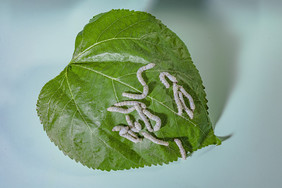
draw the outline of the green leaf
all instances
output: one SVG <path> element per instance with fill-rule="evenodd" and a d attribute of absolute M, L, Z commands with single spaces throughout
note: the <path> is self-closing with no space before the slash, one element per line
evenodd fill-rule
<path fill-rule="evenodd" d="M 190 57 L 189 53 L 184 43 L 170 30 L 158 20 L 150 14 L 143 12 L 124 10 L 113 10 L 93 17 L 90 21 L 77 36 L 75 44 L 75 49 L 72 60 L 60 74 L 45 85 L 40 93 L 37 105 L 37 112 L 48 136 L 63 152 L 71 158 L 93 169 L 110 170 L 118 170 L 143 167 L 176 161 L 181 156 L 178 148 L 173 139 L 179 137 L 188 155 L 200 148 L 213 144 L 221 144 L 220 140 L 214 135 L 211 123 L 208 116 L 205 94 L 200 76 Z M 141 93 L 143 88 L 136 77 L 136 73 L 139 68 L 152 62 L 157 65 L 153 68 L 146 71 L 142 74 L 149 86 L 149 95 L 141 101 L 146 104 L 149 111 L 161 118 L 162 124 L 160 131 L 152 133 L 155 137 L 170 142 L 168 147 L 156 144 L 146 139 L 139 143 L 134 143 L 120 136 L 117 132 L 113 132 L 112 128 L 117 125 L 126 125 L 125 115 L 120 113 L 108 112 L 107 108 L 118 102 L 130 99 L 122 96 L 123 92 Z M 159 79 L 159 74 L 164 71 L 168 72 L 177 78 L 179 84 L 193 97 L 196 107 L 192 121 L 186 114 L 177 115 L 177 107 L 174 101 L 172 87 L 166 89 Z M 138 119 L 137 112 L 132 112 L 131 117 Z"/>

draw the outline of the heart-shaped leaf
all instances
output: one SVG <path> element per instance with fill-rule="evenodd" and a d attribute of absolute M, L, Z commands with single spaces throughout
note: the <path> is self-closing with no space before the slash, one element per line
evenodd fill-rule
<path fill-rule="evenodd" d="M 184 43 L 170 30 L 152 15 L 143 12 L 123 10 L 113 10 L 93 17 L 90 21 L 78 35 L 75 44 L 75 49 L 72 60 L 60 74 L 45 85 L 40 93 L 37 105 L 37 112 L 48 136 L 63 152 L 71 158 L 93 169 L 110 170 L 118 170 L 142 167 L 166 163 L 177 160 L 181 155 L 178 147 L 174 140 L 175 138 L 179 139 L 188 155 L 200 148 L 213 144 L 220 144 L 220 140 L 214 135 L 211 123 L 208 116 L 205 94 L 200 76 L 190 57 L 189 53 Z M 158 145 L 146 139 L 138 143 L 134 143 L 123 137 L 117 132 L 111 131 L 115 125 L 128 125 L 124 114 L 107 111 L 107 108 L 118 102 L 130 100 L 122 96 L 122 92 L 135 93 L 142 93 L 143 87 L 135 76 L 138 69 L 150 63 L 154 63 L 155 67 L 142 73 L 142 75 L 149 87 L 149 95 L 141 101 L 147 105 L 147 110 L 161 119 L 162 123 L 160 130 L 149 134 L 157 138 L 168 142 L 170 146 Z M 168 72 L 178 80 L 177 84 L 182 86 L 192 97 L 196 106 L 193 120 L 186 114 L 178 115 L 172 86 L 167 89 L 159 79 L 160 72 Z M 140 119 L 137 113 L 133 112 L 129 116 L 135 120 Z"/>

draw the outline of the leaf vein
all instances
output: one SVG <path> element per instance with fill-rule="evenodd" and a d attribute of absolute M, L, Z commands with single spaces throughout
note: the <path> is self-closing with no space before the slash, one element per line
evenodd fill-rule
<path fill-rule="evenodd" d="M 49 116 L 50 104 L 51 100 L 57 92 L 62 86 L 65 78 L 63 78 L 60 84 L 60 85 L 50 98 L 48 102 L 48 106 L 47 110 L 46 115 L 48 118 L 49 120 Z"/>
<path fill-rule="evenodd" d="M 97 43 L 100 38 L 105 32 L 106 31 L 113 25 L 117 22 L 122 19 L 133 15 L 134 14 L 130 14 L 130 15 L 123 16 L 117 19 L 113 22 L 105 29 L 103 30 L 97 38 L 95 43 Z"/>
<path fill-rule="evenodd" d="M 112 85 L 115 97 L 117 101 L 118 103 L 119 101 L 116 90 L 113 80 L 110 81 L 112 81 Z"/>
<path fill-rule="evenodd" d="M 145 22 L 151 20 L 149 19 L 143 19 L 145 20 L 141 20 L 135 23 L 130 25 L 117 33 L 114 37 L 115 38 L 120 34 L 130 28 L 134 26 L 139 24 L 140 23 Z"/>

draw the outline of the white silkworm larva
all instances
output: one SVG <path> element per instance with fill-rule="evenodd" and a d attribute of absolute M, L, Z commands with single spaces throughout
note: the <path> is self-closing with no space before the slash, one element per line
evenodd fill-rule
<path fill-rule="evenodd" d="M 186 91 L 182 86 L 180 86 L 180 90 L 189 101 L 190 105 L 190 107 L 192 110 L 193 112 L 195 110 L 195 106 L 192 96 L 188 93 Z"/>
<path fill-rule="evenodd" d="M 116 126 L 111 130 L 114 131 L 119 131 L 119 135 L 121 135 L 121 136 L 127 133 L 129 129 L 129 127 L 127 126 Z"/>
<path fill-rule="evenodd" d="M 137 133 L 141 130 L 139 130 L 134 127 L 132 127 L 131 130 L 132 131 L 136 133 Z"/>
<path fill-rule="evenodd" d="M 178 93 L 179 86 L 175 83 L 173 83 L 173 88 L 174 98 L 177 105 L 178 113 L 176 114 L 181 115 L 182 115 L 182 113 L 183 107 L 179 98 Z"/>
<path fill-rule="evenodd" d="M 145 97 L 148 95 L 149 89 L 148 85 L 144 85 L 143 89 L 143 93 L 141 94 L 145 95 Z"/>
<path fill-rule="evenodd" d="M 112 131 L 119 131 L 125 126 L 116 126 L 114 127 L 113 127 Z"/>
<path fill-rule="evenodd" d="M 138 131 L 139 132 L 142 128 L 141 124 L 139 122 L 135 121 L 134 124 L 135 127 Z"/>
<path fill-rule="evenodd" d="M 130 128 L 126 126 L 126 127 L 121 128 L 120 132 L 119 130 L 119 135 L 121 136 L 127 134 L 127 133 L 129 129 Z"/>
<path fill-rule="evenodd" d="M 142 76 L 142 72 L 149 69 L 153 68 L 155 65 L 154 63 L 151 63 L 147 64 L 148 65 L 142 67 L 138 69 L 137 73 L 137 77 L 142 86 L 146 85 L 146 83 L 143 78 Z"/>
<path fill-rule="evenodd" d="M 144 67 L 145 69 L 143 70 L 147 70 L 152 68 L 156 65 L 154 63 L 150 63 L 145 66 Z"/>
<path fill-rule="evenodd" d="M 143 89 L 143 93 L 142 94 L 138 94 L 126 93 L 127 92 L 122 93 L 122 96 L 129 98 L 136 99 L 143 99 L 148 95 L 149 89 L 148 85 L 144 85 Z"/>
<path fill-rule="evenodd" d="M 149 134 L 150 133 L 145 132 L 141 132 L 142 135 L 147 139 L 153 142 L 154 143 L 161 145 L 167 146 L 170 144 L 168 142 L 161 140 L 158 139 Z"/>
<path fill-rule="evenodd" d="M 178 139 L 174 139 L 174 140 L 178 147 L 179 147 L 182 159 L 184 159 L 185 161 L 186 157 L 186 152 L 183 146 L 181 141 Z"/>
<path fill-rule="evenodd" d="M 150 119 L 154 120 L 156 123 L 153 129 L 155 130 L 153 131 L 158 131 L 160 129 L 161 125 L 161 120 L 158 116 L 154 115 L 147 110 L 145 109 L 143 109 L 143 113 Z"/>
<path fill-rule="evenodd" d="M 134 138 L 138 138 L 138 137 L 132 130 L 128 130 L 128 134 L 134 137 Z"/>
<path fill-rule="evenodd" d="M 130 128 L 128 126 L 124 127 L 126 126 L 116 126 L 111 130 L 114 131 L 119 131 L 119 135 L 126 138 L 131 141 L 135 143 L 143 141 L 142 140 L 142 139 L 138 137 L 135 133 L 128 129 Z"/>
<path fill-rule="evenodd" d="M 126 117 L 127 124 L 128 124 L 130 128 L 134 127 L 132 120 L 131 120 L 129 115 L 124 116 Z"/>
<path fill-rule="evenodd" d="M 172 82 L 178 83 L 176 82 L 178 82 L 176 78 L 167 72 L 164 72 L 164 75 Z"/>
<path fill-rule="evenodd" d="M 142 72 L 149 69 L 153 68 L 155 65 L 154 63 L 150 63 L 138 69 L 137 74 L 138 81 L 140 82 L 143 87 L 143 93 L 141 94 L 136 94 L 126 93 L 122 93 L 122 96 L 134 99 L 143 99 L 148 95 L 149 89 L 148 85 L 146 85 L 146 83 L 143 78 L 142 76 Z"/>
<path fill-rule="evenodd" d="M 137 78 L 139 82 L 140 82 L 142 86 L 146 85 L 146 83 L 143 78 L 142 76 L 142 72 L 144 71 L 142 68 L 142 66 L 137 72 Z"/>
<path fill-rule="evenodd" d="M 122 96 L 133 99 L 138 99 L 136 100 L 144 99 L 146 97 L 143 93 L 141 94 L 137 94 L 125 93 L 126 92 L 122 93 Z"/>
<path fill-rule="evenodd" d="M 135 108 L 138 113 L 140 117 L 143 121 L 145 125 L 149 132 L 153 132 L 153 130 L 147 118 L 143 112 L 140 106 L 139 105 L 135 105 Z"/>
<path fill-rule="evenodd" d="M 170 86 L 170 84 L 166 81 L 164 72 L 163 72 L 161 73 L 160 73 L 159 77 L 161 82 L 163 83 L 166 88 L 169 88 Z"/>
<path fill-rule="evenodd" d="M 123 137 L 135 143 L 141 142 L 143 140 L 140 138 L 135 138 L 127 133 L 128 134 L 120 135 Z"/>
<path fill-rule="evenodd" d="M 129 126 L 130 130 L 127 132 L 133 136 L 135 135 L 136 138 L 136 135 L 132 132 L 137 132 L 141 131 L 139 130 L 135 127 L 135 124 L 133 124 L 132 120 L 131 120 L 129 115 L 126 115 L 126 120 Z"/>
<path fill-rule="evenodd" d="M 165 76 L 171 81 L 174 83 L 177 83 L 177 79 L 173 76 L 167 72 L 163 72 L 161 73 L 160 73 L 159 77 L 161 82 L 165 85 L 166 88 L 169 88 L 170 86 L 170 85 L 165 78 Z"/>
<path fill-rule="evenodd" d="M 184 100 L 183 95 L 181 91 L 178 91 L 179 96 L 180 100 L 181 101 L 185 111 L 190 118 L 191 119 L 193 119 L 193 111 L 190 110 L 186 105 Z"/>
<path fill-rule="evenodd" d="M 107 107 L 107 111 L 113 112 L 117 112 L 125 114 L 127 114 L 132 112 L 136 109 L 133 107 L 127 109 L 115 107 L 109 107 L 108 109 Z"/>
<path fill-rule="evenodd" d="M 139 105 L 143 108 L 146 108 L 146 105 L 144 103 L 136 101 L 124 101 L 114 104 L 114 106 L 128 106 L 126 105 L 133 106 L 139 104 L 141 104 Z"/>

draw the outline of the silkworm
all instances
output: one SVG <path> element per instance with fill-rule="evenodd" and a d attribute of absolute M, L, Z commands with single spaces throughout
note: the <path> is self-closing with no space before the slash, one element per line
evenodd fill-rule
<path fill-rule="evenodd" d="M 123 134 L 125 135 L 120 135 L 123 137 L 135 143 L 141 142 L 143 140 L 140 138 L 135 138 L 132 136 L 128 134 Z"/>
<path fill-rule="evenodd" d="M 161 125 L 161 120 L 158 116 L 154 115 L 147 110 L 145 109 L 143 109 L 143 113 L 150 119 L 154 120 L 156 123 L 154 127 L 154 131 L 158 131 L 160 129 Z"/>
<path fill-rule="evenodd" d="M 122 96 L 134 99 L 143 99 L 148 95 L 149 89 L 148 85 L 147 85 L 142 76 L 142 72 L 149 69 L 153 68 L 155 65 L 154 63 L 151 63 L 147 64 L 147 65 L 140 68 L 138 70 L 136 74 L 137 74 L 138 81 L 140 82 L 143 87 L 143 93 L 141 94 L 136 94 L 126 93 L 122 93 Z"/>
<path fill-rule="evenodd" d="M 125 114 L 127 114 L 132 112 L 136 109 L 133 107 L 127 109 L 115 107 L 109 107 L 108 109 L 107 107 L 107 111 L 113 112 L 117 112 Z"/>
<path fill-rule="evenodd" d="M 120 132 L 119 130 L 119 135 L 121 135 L 121 136 L 126 134 L 128 132 L 129 128 L 128 126 L 121 128 Z"/>
<path fill-rule="evenodd" d="M 156 65 L 154 63 L 150 63 L 144 66 L 139 68 L 137 72 L 137 77 L 139 77 L 142 73 L 144 71 L 150 69 L 151 69 Z"/>
<path fill-rule="evenodd" d="M 135 138 L 139 138 L 138 137 L 132 130 L 128 130 L 128 132 L 127 133 Z"/>
<path fill-rule="evenodd" d="M 136 134 L 133 132 L 136 132 L 137 131 L 133 124 L 133 122 L 131 120 L 129 115 L 126 115 L 126 120 L 129 126 L 130 130 L 128 130 L 128 133 L 133 136 L 133 137 L 138 138 Z"/>
<path fill-rule="evenodd" d="M 186 157 L 186 152 L 183 146 L 181 141 L 178 139 L 174 139 L 175 143 L 176 143 L 180 150 L 180 152 L 182 159 L 184 159 L 185 161 Z"/>
<path fill-rule="evenodd" d="M 148 95 L 149 89 L 148 85 L 144 85 L 143 89 L 143 93 L 142 94 L 146 96 L 144 98 Z"/>
<path fill-rule="evenodd" d="M 154 143 L 161 145 L 167 146 L 170 144 L 168 142 L 161 140 L 158 139 L 154 137 L 150 134 L 146 132 L 141 132 L 142 135 L 147 139 L 153 142 Z"/>
<path fill-rule="evenodd" d="M 193 112 L 195 110 L 195 106 L 192 96 L 188 93 L 186 91 L 182 86 L 180 86 L 180 90 L 189 101 L 190 105 L 190 107 L 192 110 Z"/>
<path fill-rule="evenodd" d="M 113 127 L 112 131 L 119 131 L 125 126 L 116 126 L 114 127 Z"/>
<path fill-rule="evenodd" d="M 116 126 L 111 130 L 114 131 L 119 131 L 119 135 L 121 135 L 121 136 L 127 133 L 129 129 L 129 127 L 127 126 Z"/>
<path fill-rule="evenodd" d="M 177 79 L 173 76 L 167 72 L 161 72 L 159 76 L 160 80 L 165 86 L 167 88 L 171 87 L 170 86 L 170 85 L 165 78 L 165 76 L 171 81 L 174 83 L 177 83 Z"/>
<path fill-rule="evenodd" d="M 114 106 L 128 106 L 126 105 L 130 106 L 134 106 L 138 104 L 143 108 L 146 108 L 146 105 L 144 103 L 136 101 L 124 101 L 114 104 Z"/>
<path fill-rule="evenodd" d="M 119 131 L 119 135 L 126 138 L 131 141 L 135 143 L 142 141 L 142 139 L 140 139 L 131 129 L 130 131 L 128 126 L 116 126 L 111 130 L 114 131 Z"/>
<path fill-rule="evenodd" d="M 128 124 L 131 129 L 133 126 L 133 122 L 131 120 L 129 115 L 124 116 L 126 117 L 127 124 Z"/>
<path fill-rule="evenodd" d="M 125 93 L 126 92 L 122 93 L 122 96 L 133 99 L 137 99 L 138 100 L 143 99 L 147 96 L 143 95 L 143 93 L 141 94 L 137 94 Z"/>
<path fill-rule="evenodd" d="M 140 123 L 136 121 L 135 120 L 134 125 L 138 132 L 142 129 L 142 127 Z"/>
<path fill-rule="evenodd" d="M 149 69 L 153 68 L 155 65 L 154 63 L 151 63 L 147 64 L 148 65 L 142 67 L 138 69 L 137 74 L 138 81 L 142 84 L 141 85 L 145 86 L 146 84 L 146 83 L 143 78 L 142 76 L 142 72 Z"/>
<path fill-rule="evenodd" d="M 173 87 L 174 99 L 177 105 L 178 113 L 176 114 L 181 115 L 182 115 L 182 113 L 183 107 L 179 98 L 178 93 L 179 86 L 175 83 L 173 83 Z"/>
<path fill-rule="evenodd" d="M 138 94 L 126 93 L 127 92 L 122 93 L 122 96 L 133 99 L 137 99 L 138 100 L 143 99 L 148 95 L 149 89 L 148 85 L 144 85 L 143 89 L 143 93 L 142 94 Z"/>
<path fill-rule="evenodd" d="M 129 115 L 126 115 L 126 120 L 129 126 L 131 131 L 135 132 L 139 132 L 141 129 L 141 124 L 139 123 L 135 124 L 137 123 L 135 121 L 134 124 L 132 122 Z M 137 124 L 137 128 L 136 126 Z"/>
<path fill-rule="evenodd" d="M 134 127 L 132 127 L 131 130 L 132 131 L 136 133 L 140 131 L 141 130 L 139 130 Z"/>
<path fill-rule="evenodd" d="M 140 117 L 143 121 L 145 125 L 148 130 L 148 131 L 153 132 L 153 130 L 147 118 L 144 114 L 140 106 L 138 105 L 136 105 L 134 106 Z"/>
<path fill-rule="evenodd" d="M 160 73 L 159 77 L 161 82 L 165 85 L 166 88 L 169 88 L 170 86 L 170 84 L 166 81 L 164 72 L 163 72 L 161 73 Z"/>
<path fill-rule="evenodd" d="M 193 113 L 190 109 L 186 108 L 188 109 L 185 109 L 185 111 L 190 118 L 191 119 L 193 119 L 194 114 Z"/>
<path fill-rule="evenodd" d="M 190 110 L 186 105 L 184 100 L 183 95 L 181 91 L 178 92 L 180 100 L 183 106 L 185 111 L 190 118 L 191 119 L 193 119 L 193 111 Z"/>
<path fill-rule="evenodd" d="M 176 82 L 178 82 L 176 78 L 167 72 L 164 72 L 164 75 L 172 82 L 178 83 Z"/>

